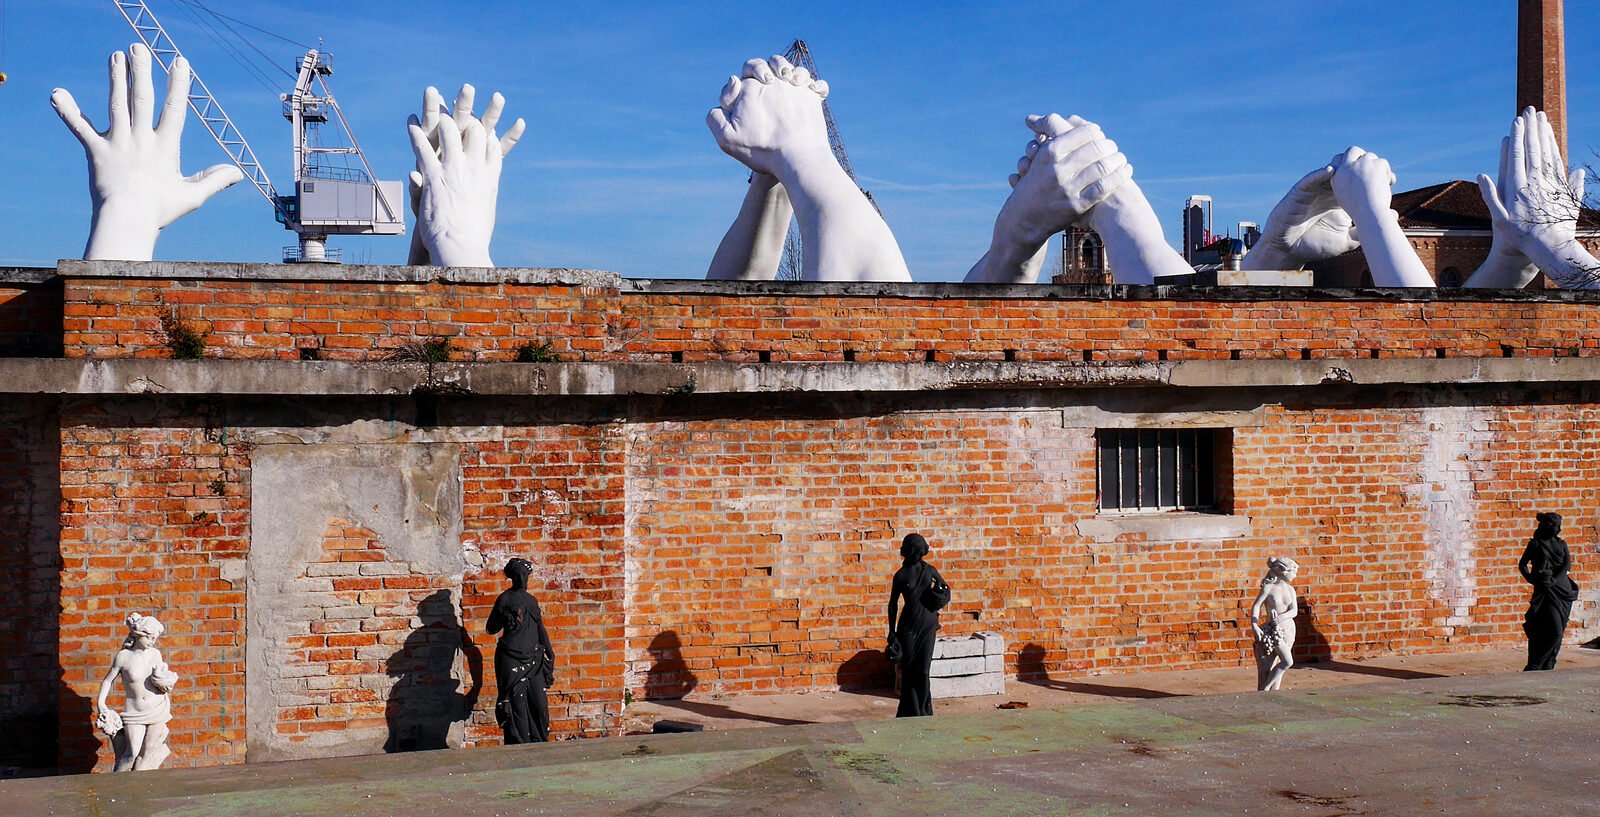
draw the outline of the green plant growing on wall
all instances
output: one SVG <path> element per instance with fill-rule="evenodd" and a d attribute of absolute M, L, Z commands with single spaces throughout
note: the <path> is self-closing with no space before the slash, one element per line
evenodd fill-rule
<path fill-rule="evenodd" d="M 560 358 L 554 351 L 552 341 L 547 340 L 540 342 L 528 342 L 517 348 L 516 362 L 523 363 L 548 363 L 559 362 Z"/>
<path fill-rule="evenodd" d="M 197 360 L 202 358 L 206 347 L 206 335 L 177 314 L 176 310 L 169 308 L 161 319 L 162 329 L 166 336 L 166 345 L 174 359 L 187 360 Z"/>
<path fill-rule="evenodd" d="M 390 355 L 389 360 L 404 362 L 441 363 L 449 361 L 452 351 L 452 339 L 446 336 L 435 336 L 426 339 L 405 344 L 396 348 Z"/>

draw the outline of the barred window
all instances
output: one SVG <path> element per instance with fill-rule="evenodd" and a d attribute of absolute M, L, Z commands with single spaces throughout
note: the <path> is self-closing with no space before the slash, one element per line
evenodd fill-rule
<path fill-rule="evenodd" d="M 1230 443 L 1227 429 L 1177 429 L 1117 428 L 1097 430 L 1098 502 L 1101 511 L 1215 511 L 1219 510 L 1218 461 L 1219 449 L 1225 454 Z"/>

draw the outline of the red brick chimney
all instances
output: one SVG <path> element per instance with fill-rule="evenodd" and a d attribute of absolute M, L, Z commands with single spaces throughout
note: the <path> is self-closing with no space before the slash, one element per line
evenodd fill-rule
<path fill-rule="evenodd" d="M 1564 158 L 1571 160 L 1567 154 L 1563 0 L 1519 0 L 1518 33 L 1517 112 L 1530 105 L 1547 113 Z"/>

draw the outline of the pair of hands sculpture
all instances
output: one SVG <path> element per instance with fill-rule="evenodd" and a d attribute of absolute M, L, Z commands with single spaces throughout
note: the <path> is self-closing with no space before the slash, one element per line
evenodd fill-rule
<path fill-rule="evenodd" d="M 90 260 L 151 260 L 159 231 L 244 177 L 234 165 L 220 164 L 188 177 L 180 172 L 180 149 L 193 73 L 185 59 L 176 57 L 169 73 L 165 102 L 158 122 L 152 122 L 155 107 L 150 50 L 136 44 L 126 53 L 114 52 L 109 59 L 110 87 L 107 130 L 99 132 L 83 114 L 70 92 L 59 88 L 52 93 L 52 106 L 84 147 L 88 159 L 92 210 L 90 235 L 83 257 Z M 411 202 L 418 219 L 409 263 L 438 263 L 455 266 L 493 266 L 488 247 L 493 230 L 502 158 L 521 137 L 526 124 L 519 118 L 501 139 L 494 132 L 505 104 L 502 95 L 494 94 L 481 119 L 473 115 L 474 91 L 470 85 L 463 87 L 452 110 L 445 111 L 440 93 L 430 86 L 425 93 L 422 118 L 413 116 L 408 126 L 419 166 L 411 175 Z"/>
<path fill-rule="evenodd" d="M 779 57 L 749 60 L 740 77 L 731 77 L 706 121 L 720 147 L 752 170 L 751 186 L 740 212 L 714 256 L 708 278 L 761 280 L 774 278 L 792 214 L 808 248 L 803 275 L 806 280 L 911 281 L 908 268 L 889 228 L 831 154 L 822 107 L 829 86 Z M 1048 236 L 1073 224 L 1099 232 L 1119 283 L 1152 283 L 1157 277 L 1187 273 L 1191 268 L 1166 243 L 1158 220 L 1116 145 L 1093 122 L 1053 115 L 1027 117 L 1031 135 L 994 228 L 989 250 L 967 274 L 968 282 L 1027 283 L 1036 280 Z M 139 44 L 110 58 L 109 127 L 97 132 L 65 89 L 55 89 L 51 103 L 88 154 L 93 215 L 85 259 L 150 260 L 160 230 L 243 177 L 232 165 L 216 165 L 189 177 L 179 171 L 179 151 L 191 73 L 185 60 L 174 60 L 159 122 L 151 125 L 155 107 L 150 52 Z M 474 89 L 465 85 L 449 110 L 432 86 L 425 91 L 422 115 L 407 124 L 418 167 L 411 175 L 411 201 L 417 222 L 408 263 L 488 267 L 502 162 L 526 129 L 519 118 L 502 138 L 496 134 L 505 99 L 494 93 L 481 118 L 474 115 Z M 1297 267 L 1362 246 L 1378 286 L 1433 286 L 1389 208 L 1394 177 L 1386 161 L 1354 146 L 1300 180 L 1270 214 L 1260 242 L 1244 263 L 1250 269 Z M 1466 286 L 1521 287 L 1541 268 L 1562 284 L 1579 284 L 1600 266 L 1574 239 L 1585 174 L 1567 171 L 1546 118 L 1530 108 L 1518 116 L 1503 143 L 1498 178 L 1478 177 L 1494 226 L 1494 249 Z"/>

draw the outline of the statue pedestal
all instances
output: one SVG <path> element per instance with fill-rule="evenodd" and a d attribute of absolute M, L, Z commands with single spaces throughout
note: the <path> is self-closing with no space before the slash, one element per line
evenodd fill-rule
<path fill-rule="evenodd" d="M 983 632 L 961 638 L 941 638 L 937 640 L 930 672 L 932 698 L 937 699 L 1003 694 L 1005 690 L 1004 665 L 1004 640 L 996 633 Z"/>

